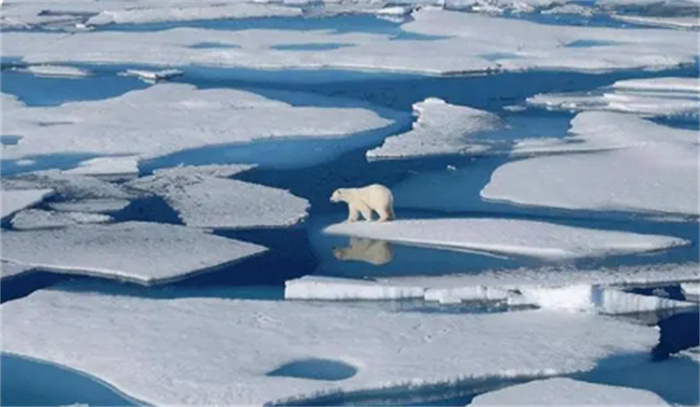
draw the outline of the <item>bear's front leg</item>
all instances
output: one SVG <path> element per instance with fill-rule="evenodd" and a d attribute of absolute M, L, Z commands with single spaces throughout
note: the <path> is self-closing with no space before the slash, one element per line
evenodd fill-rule
<path fill-rule="evenodd" d="M 358 209 L 366 222 L 370 222 L 372 219 L 372 209 L 370 209 L 370 207 L 363 203 L 364 204 L 358 205 Z"/>
<path fill-rule="evenodd" d="M 349 214 L 346 222 L 353 222 L 357 221 L 359 216 L 359 212 L 357 208 L 353 205 L 348 204 L 348 208 Z"/>

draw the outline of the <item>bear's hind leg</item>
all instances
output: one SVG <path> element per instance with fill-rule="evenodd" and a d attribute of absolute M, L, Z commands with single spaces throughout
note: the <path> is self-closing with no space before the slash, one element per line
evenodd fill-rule
<path fill-rule="evenodd" d="M 377 210 L 378 215 L 379 213 L 379 217 L 378 222 L 383 222 L 395 219 L 395 214 L 394 216 L 393 208 L 390 206 L 386 207 L 384 207 Z"/>

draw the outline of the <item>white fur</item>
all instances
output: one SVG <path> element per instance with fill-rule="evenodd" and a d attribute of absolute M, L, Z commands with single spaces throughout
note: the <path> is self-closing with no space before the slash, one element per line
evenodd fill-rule
<path fill-rule="evenodd" d="M 342 188 L 335 190 L 330 199 L 333 202 L 347 202 L 349 214 L 347 221 L 353 222 L 358 220 L 360 213 L 366 221 L 371 221 L 373 211 L 379 215 L 379 222 L 395 219 L 393 207 L 393 196 L 390 190 L 385 186 L 378 184 L 374 184 L 359 188 Z"/>

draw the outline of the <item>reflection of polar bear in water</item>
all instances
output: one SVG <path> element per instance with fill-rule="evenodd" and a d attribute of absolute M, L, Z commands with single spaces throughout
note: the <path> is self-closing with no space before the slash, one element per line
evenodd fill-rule
<path fill-rule="evenodd" d="M 349 246 L 342 248 L 333 248 L 333 254 L 337 259 L 345 261 L 363 261 L 378 266 L 391 262 L 393 258 L 393 249 L 391 244 L 386 241 L 351 237 Z"/>
<path fill-rule="evenodd" d="M 349 213 L 347 221 L 352 222 L 357 221 L 360 213 L 366 221 L 371 221 L 373 211 L 379 215 L 378 221 L 381 222 L 394 219 L 395 215 L 393 209 L 393 196 L 390 190 L 384 186 L 379 184 L 374 184 L 360 188 L 342 188 L 335 190 L 330 199 L 331 202 L 347 202 Z"/>

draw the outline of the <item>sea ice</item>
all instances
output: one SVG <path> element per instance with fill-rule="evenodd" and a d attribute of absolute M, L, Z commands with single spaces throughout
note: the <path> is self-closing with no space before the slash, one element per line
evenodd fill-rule
<path fill-rule="evenodd" d="M 280 227 L 291 226 L 306 218 L 309 204 L 305 199 L 297 197 L 288 191 L 226 178 L 252 167 L 250 166 L 235 166 L 224 166 L 180 167 L 156 171 L 153 175 L 132 181 L 128 185 L 132 188 L 162 196 L 168 204 L 179 213 L 180 218 L 188 226 L 195 227 L 224 229 L 262 227 Z"/>
<path fill-rule="evenodd" d="M 501 120 L 494 114 L 464 106 L 452 105 L 439 98 L 428 98 L 413 105 L 414 114 L 418 118 L 413 124 L 413 129 L 405 133 L 387 138 L 383 145 L 367 152 L 367 158 L 374 159 L 410 158 L 414 157 L 447 154 L 464 154 L 484 152 L 488 147 L 473 139 L 474 134 L 500 128 Z"/>
<path fill-rule="evenodd" d="M 48 229 L 18 232 L 8 231 L 3 233 L 2 259 L 16 263 L 61 272 L 95 275 L 112 278 L 130 280 L 145 284 L 159 283 L 184 277 L 190 274 L 210 269 L 263 252 L 265 248 L 257 245 L 216 236 L 193 229 L 181 226 L 140 222 L 128 222 L 108 225 L 85 225 L 71 226 L 59 229 Z"/>
<path fill-rule="evenodd" d="M 179 76 L 180 76 L 184 73 L 182 71 L 175 69 L 169 69 L 154 71 L 156 70 L 147 70 L 129 69 L 124 72 L 120 75 L 129 76 L 133 76 L 149 82 L 154 82 Z"/>
<path fill-rule="evenodd" d="M 227 31 L 198 28 L 180 28 L 148 32 L 100 31 L 83 32 L 67 37 L 62 33 L 6 32 L 3 37 L 4 56 L 21 58 L 27 64 L 70 62 L 102 64 L 131 64 L 175 67 L 187 65 L 276 69 L 294 68 L 315 69 L 331 68 L 394 71 L 444 75 L 448 74 L 493 71 L 520 71 L 530 69 L 597 71 L 640 68 L 659 69 L 694 63 L 696 56 L 696 36 L 694 32 L 662 29 L 619 29 L 598 27 L 545 25 L 523 20 L 449 11 L 427 7 L 411 13 L 412 21 L 402 24 L 400 29 L 410 34 L 439 37 L 428 41 L 416 39 L 395 40 L 392 35 L 377 33 L 338 32 L 331 30 L 291 30 L 257 29 Z M 313 43 L 339 43 L 351 45 L 312 54 L 276 49 L 280 44 L 308 44 Z M 596 48 L 596 59 L 577 48 L 564 46 L 577 41 L 590 41 L 607 44 Z M 195 45 L 203 39 L 213 43 L 236 44 L 240 47 L 230 49 L 198 49 Z M 496 54 L 517 54 L 518 58 L 491 60 L 486 56 Z"/>
<path fill-rule="evenodd" d="M 110 199 L 88 199 L 85 200 L 53 202 L 49 203 L 49 207 L 55 211 L 64 212 L 85 212 L 90 213 L 115 212 L 123 209 L 130 204 L 130 200 Z"/>
<path fill-rule="evenodd" d="M 44 188 L 42 189 L 31 189 L 11 190 L 3 189 L 0 193 L 2 196 L 2 219 L 20 210 L 31 206 L 42 201 L 46 197 L 54 193 L 54 190 L 49 188 Z M 3 180 L 3 187 L 7 186 Z"/>
<path fill-rule="evenodd" d="M 633 233 L 580 228 L 533 221 L 498 219 L 480 219 L 454 218 L 448 219 L 402 220 L 383 223 L 374 223 L 360 222 L 336 224 L 325 229 L 326 233 L 389 241 L 411 245 L 435 247 L 440 249 L 472 251 L 538 258 L 553 261 L 569 259 L 637 253 L 664 249 L 687 244 L 684 240 L 666 236 L 637 234 Z"/>
<path fill-rule="evenodd" d="M 513 405 L 563 406 L 570 405 L 610 406 L 633 405 L 643 405 L 670 406 L 661 397 L 651 391 L 615 386 L 588 383 L 568 378 L 551 378 L 553 379 L 537 380 L 528 383 L 515 385 L 477 396 L 472 401 L 471 406 L 485 406 L 496 405 L 500 406 Z"/>
<path fill-rule="evenodd" d="M 87 70 L 75 67 L 55 65 L 31 65 L 26 67 L 15 69 L 18 71 L 32 74 L 36 76 L 45 77 L 77 78 L 83 78 L 91 75 L 91 73 Z"/>
<path fill-rule="evenodd" d="M 66 173 L 58 170 L 48 170 L 21 174 L 3 180 L 3 186 L 15 189 L 44 188 L 49 188 L 55 191 L 57 195 L 73 199 L 127 199 L 131 197 L 121 186 L 88 176 L 78 175 Z"/>
<path fill-rule="evenodd" d="M 566 374 L 594 369 L 598 361 L 620 354 L 648 352 L 659 337 L 655 329 L 595 315 L 561 313 L 543 310 L 484 315 L 472 314 L 405 314 L 338 304 L 322 306 L 302 302 L 233 300 L 217 298 L 152 299 L 115 293 L 111 295 L 48 289 L 3 305 L 3 351 L 56 363 L 91 374 L 140 401 L 156 405 L 258 405 L 278 403 L 324 403 L 372 390 L 415 391 L 432 388 L 439 391 L 481 380 Z M 320 363 L 338 367 L 324 373 L 313 368 Z M 297 372 L 284 377 L 284 373 L 296 367 Z M 84 326 L 91 326 L 90 336 L 85 334 Z M 336 378 L 342 369 L 344 379 Z M 44 346 L 48 337 L 52 346 Z"/>
<path fill-rule="evenodd" d="M 32 266 L 21 265 L 10 262 L 4 261 L 0 261 L 0 279 L 4 280 L 5 279 L 13 277 L 24 273 L 33 270 Z"/>
<path fill-rule="evenodd" d="M 700 90 L 697 78 L 666 77 L 662 78 L 623 80 L 615 82 L 611 87 L 584 94 L 539 94 L 527 99 L 528 104 L 552 109 L 581 111 L 590 110 L 603 110 L 636 113 L 649 116 L 668 116 L 697 115 L 697 108 L 700 97 Z"/>
<path fill-rule="evenodd" d="M 13 107 L 12 114 L 5 114 L 4 132 L 22 136 L 21 142 L 3 150 L 5 160 L 37 155 L 81 153 L 93 153 L 99 155 L 137 155 L 140 159 L 156 157 L 183 150 L 213 145 L 238 143 L 242 145 L 256 140 L 283 139 L 340 139 L 369 131 L 382 131 L 394 125 L 393 120 L 381 117 L 373 111 L 357 108 L 299 106 L 268 99 L 245 91 L 229 89 L 215 89 L 199 90 L 190 85 L 163 83 L 106 100 L 68 103 L 54 107 L 25 107 L 7 97 Z M 48 122 L 62 123 L 55 126 L 39 125 Z"/>
<path fill-rule="evenodd" d="M 610 17 L 621 21 L 635 24 L 661 27 L 694 29 L 700 28 L 700 23 L 697 16 L 642 16 L 618 14 L 614 13 Z"/>
<path fill-rule="evenodd" d="M 99 214 L 75 212 L 56 212 L 32 209 L 28 209 L 17 213 L 12 219 L 11 222 L 14 229 L 21 230 L 41 229 L 62 227 L 81 224 L 94 224 L 109 223 L 113 220 L 110 216 Z"/>
<path fill-rule="evenodd" d="M 696 131 L 671 128 L 629 115 L 604 112 L 587 112 L 577 115 L 572 122 L 571 136 L 560 141 L 534 145 L 526 142 L 513 148 L 516 153 L 611 150 L 611 151 L 583 154 L 565 154 L 537 157 L 507 163 L 493 171 L 490 182 L 481 190 L 481 197 L 488 200 L 501 201 L 523 205 L 545 206 L 572 209 L 610 210 L 698 216 L 698 190 L 694 187 L 698 182 L 698 137 Z"/>
<path fill-rule="evenodd" d="M 63 172 L 67 174 L 88 175 L 111 180 L 130 178 L 137 176 L 139 172 L 138 167 L 138 156 L 109 156 L 90 159 L 82 162 L 76 167 Z"/>

